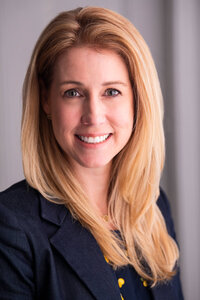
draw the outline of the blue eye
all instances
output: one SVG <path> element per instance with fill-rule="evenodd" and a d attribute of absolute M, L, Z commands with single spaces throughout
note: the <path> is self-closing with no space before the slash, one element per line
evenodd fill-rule
<path fill-rule="evenodd" d="M 115 89 L 110 88 L 106 90 L 105 93 L 106 96 L 114 97 L 119 95 L 121 93 L 116 89 Z"/>
<path fill-rule="evenodd" d="M 75 97 L 80 97 L 81 96 L 79 92 L 75 89 L 70 89 L 64 92 L 64 97 L 72 98 Z"/>

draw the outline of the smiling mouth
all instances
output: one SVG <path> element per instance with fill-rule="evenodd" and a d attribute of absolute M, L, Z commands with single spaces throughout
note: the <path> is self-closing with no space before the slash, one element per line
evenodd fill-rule
<path fill-rule="evenodd" d="M 94 137 L 88 136 L 76 135 L 79 139 L 80 140 L 83 142 L 90 144 L 96 144 L 101 143 L 108 139 L 111 135 L 111 133 L 109 134 L 107 134 L 99 136 Z"/>

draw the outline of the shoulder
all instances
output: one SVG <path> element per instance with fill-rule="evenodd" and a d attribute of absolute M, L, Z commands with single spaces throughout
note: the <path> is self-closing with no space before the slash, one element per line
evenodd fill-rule
<path fill-rule="evenodd" d="M 157 205 L 159 208 L 164 218 L 167 228 L 169 234 L 175 239 L 177 239 L 176 238 L 173 221 L 172 217 L 170 204 L 165 192 L 164 191 L 161 187 L 160 190 L 160 194 L 157 200 Z"/>
<path fill-rule="evenodd" d="M 63 205 L 58 204 L 50 202 L 42 196 L 40 192 L 32 188 L 25 180 L 15 184 L 4 191 L 0 193 L 0 239 L 3 232 L 4 227 L 4 233 L 6 237 L 7 228 L 23 232 L 28 238 L 28 240 L 38 244 L 39 240 L 45 240 L 58 229 L 56 228 L 61 225 L 65 218 L 68 213 L 67 208 Z"/>
<path fill-rule="evenodd" d="M 179 264 L 177 264 L 176 267 L 176 273 L 174 277 L 173 277 L 171 281 L 167 282 L 167 284 L 160 284 L 153 288 L 154 293 L 158 296 L 158 299 L 184 299 L 182 292 L 181 282 L 180 279 L 180 275 Z M 172 218 L 170 204 L 168 199 L 165 193 L 161 187 L 160 190 L 160 194 L 157 200 L 157 204 L 164 218 L 169 235 L 177 242 L 176 237 L 174 226 L 174 223 Z"/>
<path fill-rule="evenodd" d="M 15 184 L 4 191 L 0 193 L 0 252 L 9 250 L 9 254 L 13 255 L 12 253 L 19 252 L 18 256 L 22 255 L 31 256 L 33 250 L 39 247 L 48 248 L 48 233 L 45 229 L 44 223 L 46 224 L 41 216 L 41 200 L 42 196 L 38 191 L 29 186 L 25 180 Z M 51 229 L 55 231 L 55 228 Z"/>
<path fill-rule="evenodd" d="M 20 197 L 23 197 L 23 195 L 28 195 L 30 196 L 36 193 L 36 190 L 35 190 L 29 186 L 25 179 L 14 184 L 8 188 L 3 191 L 0 192 L 0 201 L 5 201 L 2 199 L 16 199 Z"/>
<path fill-rule="evenodd" d="M 10 211 L 10 213 L 21 214 L 23 214 L 28 215 L 33 214 L 38 210 L 39 202 L 39 193 L 31 187 L 28 184 L 25 180 L 23 180 L 13 185 L 4 191 L 0 192 L 0 212 L 4 210 Z"/>
<path fill-rule="evenodd" d="M 35 243 L 33 243 L 33 237 L 41 242 L 40 233 L 40 227 L 38 226 L 39 216 L 39 193 L 33 189 L 24 180 L 12 186 L 6 190 L 0 193 L 0 259 L 1 271 L 0 290 L 0 294 L 7 299 L 8 295 L 13 299 L 18 295 L 20 296 L 15 299 L 33 299 L 32 297 L 34 293 L 34 283 L 33 264 L 35 255 L 33 251 Z"/>
<path fill-rule="evenodd" d="M 170 213 L 170 206 L 169 201 L 166 194 L 162 188 L 160 186 L 160 192 L 159 196 L 157 200 L 157 204 L 161 211 L 166 214 L 166 213 Z"/>
<path fill-rule="evenodd" d="M 35 190 L 29 186 L 25 180 L 13 185 L 4 191 L 0 193 L 0 225 L 1 229 L 0 236 L 7 236 L 6 232 L 13 230 L 13 232 L 18 231 L 25 233 L 37 228 L 36 224 L 39 224 L 41 222 L 40 217 L 40 194 Z"/>

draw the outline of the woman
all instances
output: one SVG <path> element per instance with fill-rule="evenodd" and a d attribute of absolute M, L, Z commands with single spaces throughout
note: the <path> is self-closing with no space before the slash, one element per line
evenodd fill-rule
<path fill-rule="evenodd" d="M 22 143 L 23 164 L 26 181 L 18 183 L 2 193 L 0 199 L 1 234 L 0 232 L 1 269 L 0 292 L 2 299 L 110 299 L 183 299 L 177 266 L 179 252 L 176 242 L 168 202 L 164 193 L 158 188 L 164 161 L 164 139 L 162 123 L 162 98 L 158 78 L 151 55 L 146 44 L 138 32 L 130 22 L 121 16 L 109 10 L 101 8 L 87 7 L 61 13 L 43 31 L 35 47 L 25 79 L 23 92 Z"/>

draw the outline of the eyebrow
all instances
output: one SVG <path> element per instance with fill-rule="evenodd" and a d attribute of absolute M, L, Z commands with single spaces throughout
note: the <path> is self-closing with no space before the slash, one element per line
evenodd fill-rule
<path fill-rule="evenodd" d="M 105 82 L 101 85 L 106 86 L 107 86 L 115 84 L 120 85 L 127 86 L 127 84 L 121 81 L 107 81 L 109 82 Z M 75 84 L 81 86 L 85 85 L 83 83 L 78 81 L 71 80 L 69 81 L 64 81 L 60 83 L 60 85 L 71 84 Z"/>
<path fill-rule="evenodd" d="M 64 81 L 60 83 L 60 85 L 71 84 L 82 85 L 84 84 L 78 81 L 72 81 L 74 80 L 70 81 Z"/>
<path fill-rule="evenodd" d="M 106 82 L 101 85 L 105 86 L 114 84 L 127 86 L 127 84 L 123 82 L 119 81 L 108 81 L 110 82 Z"/>

